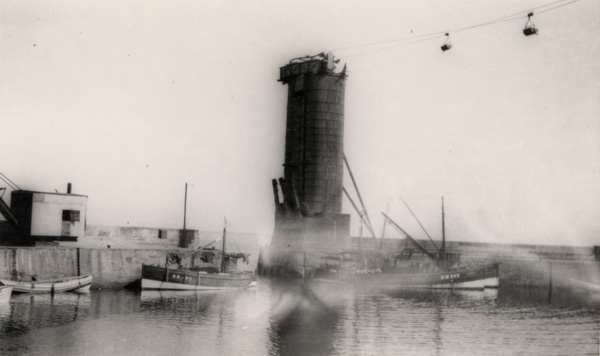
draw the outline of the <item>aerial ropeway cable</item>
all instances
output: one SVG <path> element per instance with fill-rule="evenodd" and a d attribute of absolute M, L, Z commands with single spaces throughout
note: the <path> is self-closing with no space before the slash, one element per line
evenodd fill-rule
<path fill-rule="evenodd" d="M 546 12 L 553 11 L 562 7 L 570 5 L 580 1 L 581 0 L 559 0 L 539 6 L 534 8 L 498 18 L 486 22 L 445 31 L 439 31 L 421 35 L 404 37 L 385 41 L 381 41 L 339 48 L 332 50 L 337 52 L 354 49 L 378 46 L 390 45 L 382 48 L 371 49 L 361 52 L 339 57 L 345 59 L 353 57 L 410 45 L 439 38 L 439 36 L 446 36 L 446 42 L 441 47 L 443 53 L 453 47 L 449 40 L 449 35 L 470 30 L 477 28 L 521 19 L 526 16 L 528 20 L 522 32 L 527 36 L 534 34 L 538 34 L 538 30 L 531 20 L 534 12 L 539 15 Z"/>

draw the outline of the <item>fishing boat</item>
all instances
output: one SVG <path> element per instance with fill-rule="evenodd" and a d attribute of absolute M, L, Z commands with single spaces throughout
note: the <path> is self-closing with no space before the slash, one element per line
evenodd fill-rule
<path fill-rule="evenodd" d="M 225 249 L 226 245 L 226 224 L 225 224 L 222 238 L 223 242 L 221 250 L 216 249 L 205 246 L 191 252 L 186 251 L 168 253 L 164 266 L 142 265 L 142 271 L 141 286 L 143 290 L 151 289 L 158 290 L 204 290 L 237 289 L 250 287 L 256 284 L 254 274 L 250 272 L 237 272 L 237 262 L 239 258 L 248 261 L 249 254 L 241 253 L 227 253 Z"/>
<path fill-rule="evenodd" d="M 403 252 L 393 257 L 393 264 L 373 268 L 373 263 L 366 269 L 364 261 L 370 258 L 368 253 L 359 252 L 358 264 L 349 268 L 341 265 L 333 268 L 322 268 L 315 271 L 314 280 L 318 282 L 345 284 L 368 288 L 389 288 L 393 289 L 406 288 L 451 289 L 480 290 L 499 287 L 499 264 L 493 264 L 478 266 L 461 267 L 454 265 L 445 250 L 444 208 L 442 198 L 442 246 L 438 250 L 435 242 L 431 241 L 436 248 L 435 252 L 431 252 L 420 244 L 386 214 L 382 213 L 385 218 L 385 223 L 389 223 L 404 235 L 408 241 L 417 248 L 420 255 L 429 263 L 405 263 L 414 256 L 411 248 L 409 253 Z M 374 253 L 376 261 L 382 253 Z"/>
<path fill-rule="evenodd" d="M 13 288 L 14 287 L 10 286 L 2 285 L 4 286 L 0 286 L 0 304 L 3 304 L 8 303 L 9 300 L 11 296 Z"/>
<path fill-rule="evenodd" d="M 221 289 L 237 289 L 250 287 L 254 279 L 252 273 L 210 273 L 206 271 L 195 271 L 192 269 L 170 269 L 167 267 L 162 267 L 147 265 L 142 265 L 142 289 L 169 290 L 198 290 Z"/>
<path fill-rule="evenodd" d="M 8 286 L 12 286 L 15 293 L 54 294 L 52 293 L 67 292 L 82 292 L 84 293 L 89 291 L 92 283 L 93 278 L 90 274 L 86 276 L 69 277 L 45 280 L 38 281 L 34 280 L 26 282 L 24 281 L 2 280 L 0 282 Z"/>
<path fill-rule="evenodd" d="M 315 274 L 314 280 L 318 282 L 345 284 L 368 288 L 384 289 L 415 288 L 444 289 L 482 290 L 489 288 L 498 288 L 498 264 L 477 268 L 467 268 L 444 271 L 425 273 L 406 273 L 399 270 L 392 269 L 384 270 L 379 269 L 375 270 L 362 270 L 350 272 L 339 271 L 334 269 L 317 271 Z"/>

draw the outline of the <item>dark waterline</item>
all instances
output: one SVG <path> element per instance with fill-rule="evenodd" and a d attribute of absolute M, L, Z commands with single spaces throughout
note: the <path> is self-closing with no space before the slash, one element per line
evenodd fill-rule
<path fill-rule="evenodd" d="M 584 299 L 579 292 L 576 298 L 555 292 L 548 304 L 548 292 L 543 290 L 457 291 L 406 290 L 389 292 L 355 291 L 332 286 L 310 286 L 262 280 L 258 287 L 237 291 L 203 292 L 136 292 L 124 290 L 93 291 L 89 294 L 25 295 L 14 295 L 9 305 L 0 306 L 0 355 L 279 355 L 559 355 L 564 354 L 599 355 L 599 310 L 579 301 Z"/>

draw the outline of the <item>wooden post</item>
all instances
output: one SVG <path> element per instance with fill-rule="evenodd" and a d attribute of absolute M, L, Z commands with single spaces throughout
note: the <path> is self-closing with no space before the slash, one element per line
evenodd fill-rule
<path fill-rule="evenodd" d="M 302 278 L 305 279 L 306 277 L 306 251 L 303 251 L 303 267 Z"/>
<path fill-rule="evenodd" d="M 80 270 L 80 248 L 77 248 L 76 253 L 76 257 L 77 261 L 76 265 L 77 269 L 77 276 L 79 276 L 81 275 Z"/>

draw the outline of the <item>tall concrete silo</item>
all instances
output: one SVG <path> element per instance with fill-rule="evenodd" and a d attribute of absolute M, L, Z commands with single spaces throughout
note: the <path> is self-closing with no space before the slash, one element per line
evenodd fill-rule
<path fill-rule="evenodd" d="M 345 74 L 341 73 L 335 74 L 329 60 L 312 59 L 301 62 L 293 61 L 281 69 L 280 81 L 288 85 L 288 92 L 284 179 L 293 183 L 297 193 L 303 215 L 324 213 L 335 214 L 341 213 L 343 166 L 343 135 Z"/>
<path fill-rule="evenodd" d="M 336 62 L 330 52 L 317 55 L 298 58 L 292 60 L 280 69 L 280 81 L 288 86 L 284 173 L 283 177 L 273 181 L 273 187 L 276 209 L 274 233 L 270 248 L 270 264 L 291 266 L 299 264 L 298 255 L 302 256 L 302 266 L 306 265 L 307 253 L 318 261 L 318 254 L 336 252 L 347 248 L 349 240 L 350 216 L 342 213 L 343 172 L 344 95 L 346 76 L 345 66 L 340 72 L 336 72 Z M 311 266 L 316 264 L 309 260 Z"/>

